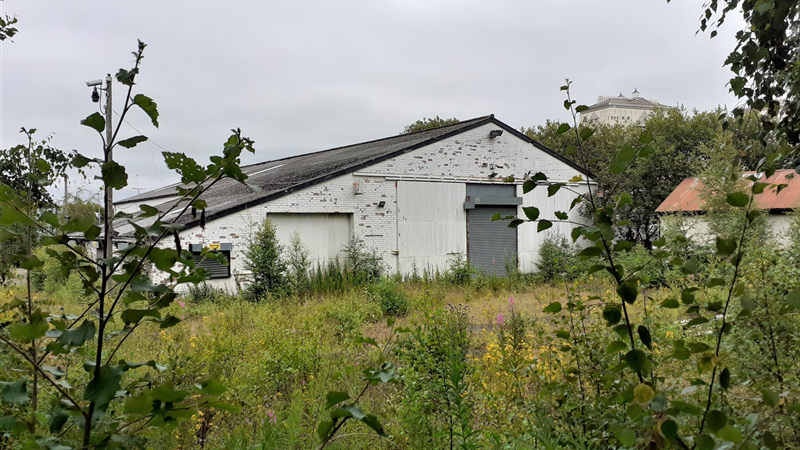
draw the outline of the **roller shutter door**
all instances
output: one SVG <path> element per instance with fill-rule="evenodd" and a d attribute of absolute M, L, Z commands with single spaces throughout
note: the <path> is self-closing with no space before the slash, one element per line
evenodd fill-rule
<path fill-rule="evenodd" d="M 517 216 L 517 206 L 497 206 L 479 206 L 468 210 L 468 258 L 471 265 L 477 268 L 484 274 L 495 274 L 499 276 L 507 276 L 505 261 L 510 260 L 517 265 L 517 229 L 508 227 L 508 221 L 491 221 L 492 216 L 498 213 L 502 216 L 512 215 Z"/>
<path fill-rule="evenodd" d="M 219 278 L 227 278 L 231 276 L 230 271 L 230 251 L 224 251 L 220 252 L 228 262 L 228 264 L 224 264 L 214 259 L 204 257 L 199 254 L 193 254 L 193 257 L 196 267 L 201 267 L 207 270 L 210 279 Z"/>

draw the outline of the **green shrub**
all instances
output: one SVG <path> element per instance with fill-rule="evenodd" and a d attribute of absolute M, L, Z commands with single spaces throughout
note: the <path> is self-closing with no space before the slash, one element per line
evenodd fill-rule
<path fill-rule="evenodd" d="M 367 249 L 365 244 L 354 235 L 353 235 L 343 250 L 345 254 L 346 269 L 356 282 L 368 283 L 378 281 L 383 274 L 385 269 L 382 260 L 374 250 L 371 251 Z"/>
<path fill-rule="evenodd" d="M 378 283 L 369 287 L 368 292 L 373 301 L 379 305 L 384 315 L 399 316 L 403 316 L 407 314 L 409 307 L 409 299 L 402 287 L 397 283 L 384 278 Z"/>
<path fill-rule="evenodd" d="M 308 290 L 316 294 L 326 294 L 343 292 L 379 281 L 384 273 L 385 268 L 381 259 L 374 251 L 367 251 L 365 244 L 353 236 L 343 250 L 345 257 L 344 265 L 337 259 L 329 260 L 324 263 L 317 263 L 316 269 L 311 271 L 309 262 L 307 282 Z M 306 268 L 300 254 L 295 259 L 297 267 Z M 291 273 L 296 273 L 290 262 Z M 301 252 L 299 250 L 294 250 L 289 253 Z"/>
<path fill-rule="evenodd" d="M 618 254 L 617 258 L 624 266 L 630 270 L 629 274 L 641 279 L 643 283 L 655 286 L 661 286 L 665 285 L 667 280 L 666 273 L 667 268 L 666 261 L 662 259 L 660 260 L 654 257 L 650 251 L 640 245 L 636 245 L 629 250 Z"/>
<path fill-rule="evenodd" d="M 312 273 L 310 277 L 310 287 L 311 291 L 317 294 L 326 294 L 341 291 L 345 285 L 345 281 L 341 265 L 338 260 L 329 260 L 326 264 L 317 263 L 317 267 Z"/>
<path fill-rule="evenodd" d="M 277 239 L 275 226 L 270 220 L 264 220 L 248 239 L 248 248 L 245 254 L 245 268 L 252 273 L 250 281 L 247 287 L 247 297 L 252 300 L 261 300 L 272 296 L 279 297 L 285 294 L 287 289 L 286 271 L 287 267 L 281 256 L 282 248 Z"/>
<path fill-rule="evenodd" d="M 566 237 L 559 233 L 547 233 L 541 244 L 539 251 L 539 260 L 536 264 L 538 277 L 543 281 L 552 283 L 561 281 L 562 279 L 573 280 L 577 278 L 581 272 L 582 265 L 577 255 L 577 249 Z"/>
<path fill-rule="evenodd" d="M 445 276 L 446 280 L 450 283 L 456 285 L 464 285 L 470 283 L 474 277 L 480 273 L 476 268 L 472 266 L 462 253 L 455 253 L 450 260 L 448 271 Z"/>
<path fill-rule="evenodd" d="M 31 277 L 32 285 L 35 290 L 46 293 L 49 299 L 62 303 L 68 303 L 82 298 L 82 282 L 78 273 L 72 273 L 68 276 L 65 276 L 62 271 L 62 263 L 58 260 L 46 252 L 46 248 L 42 247 L 35 250 L 34 255 L 44 262 L 44 266 L 41 270 L 31 271 Z M 67 247 L 55 246 L 54 247 L 48 247 L 52 250 L 62 252 Z"/>
<path fill-rule="evenodd" d="M 506 286 L 508 279 L 497 275 L 493 273 L 489 274 L 479 273 L 479 275 L 474 278 L 474 286 L 476 291 L 480 291 L 484 288 L 487 288 L 492 294 L 496 295 Z"/>
<path fill-rule="evenodd" d="M 310 289 L 311 262 L 309 258 L 309 250 L 302 242 L 298 231 L 292 234 L 291 240 L 286 253 L 286 263 L 288 271 L 288 282 L 290 291 L 296 294 L 306 292 Z"/>
<path fill-rule="evenodd" d="M 198 303 L 205 302 L 216 302 L 231 297 L 231 295 L 226 291 L 212 286 L 205 282 L 194 285 L 190 284 L 188 287 L 187 296 L 191 301 Z"/>
<path fill-rule="evenodd" d="M 325 303 L 322 307 L 323 315 L 330 324 L 334 334 L 337 338 L 342 339 L 357 337 L 361 335 L 361 327 L 366 323 L 373 323 L 379 320 L 383 315 L 381 308 L 377 303 L 366 300 L 363 296 L 363 292 L 353 291 L 346 295 L 340 300 Z"/>

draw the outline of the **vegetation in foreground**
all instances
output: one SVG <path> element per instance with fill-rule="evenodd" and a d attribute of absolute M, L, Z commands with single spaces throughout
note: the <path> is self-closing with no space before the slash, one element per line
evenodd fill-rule
<path fill-rule="evenodd" d="M 164 366 L 147 369 L 154 382 L 187 393 L 204 380 L 215 379 L 227 388 L 219 398 L 242 409 L 200 407 L 185 421 L 176 421 L 163 428 L 142 427 L 148 448 L 219 449 L 317 448 L 319 425 L 328 419 L 332 392 L 358 398 L 359 411 L 368 411 L 380 421 L 382 437 L 360 422 L 347 423 L 329 441 L 327 448 L 355 449 L 544 448 L 635 448 L 661 435 L 646 432 L 674 417 L 674 407 L 688 411 L 688 421 L 701 420 L 692 404 L 649 394 L 614 372 L 627 370 L 623 330 L 608 327 L 608 305 L 619 304 L 611 278 L 602 274 L 569 276 L 582 261 L 574 253 L 543 250 L 541 265 L 564 270 L 550 280 L 521 276 L 504 279 L 474 275 L 461 280 L 451 272 L 439 280 L 382 278 L 378 283 L 354 282 L 342 288 L 253 301 L 249 295 L 231 296 L 204 285 L 173 302 L 164 312 L 182 320 L 172 328 L 149 326 L 130 336 L 116 357 L 127 362 L 154 356 Z M 794 441 L 800 361 L 796 339 L 800 326 L 796 312 L 770 300 L 774 289 L 790 288 L 800 278 L 796 268 L 786 269 L 793 251 L 767 245 L 764 251 L 747 257 L 742 276 L 751 295 L 730 311 L 749 330 L 722 345 L 720 359 L 733 375 L 725 382 L 725 421 L 744 425 L 750 436 L 741 435 L 740 443 L 769 436 L 787 443 Z M 673 307 L 687 287 L 695 288 L 697 304 L 710 305 L 726 294 L 723 287 L 708 288 L 701 277 L 660 263 L 647 252 L 634 249 L 624 257 L 652 266 L 653 284 L 639 284 L 644 299 L 639 308 L 632 309 L 630 320 L 648 324 L 649 336 L 641 336 L 652 362 L 647 377 L 662 389 L 678 390 L 700 402 L 707 395 L 702 378 L 718 361 L 707 360 L 721 318 L 699 314 L 689 321 Z M 81 312 L 80 280 L 62 279 L 56 263 L 47 257 L 36 300 L 53 315 Z M 76 386 L 86 382 L 81 354 L 73 354 L 62 360 L 63 381 Z M 392 382 L 364 388 L 364 372 L 387 362 L 398 368 Z M 725 273 L 725 266 L 701 248 L 693 248 L 711 277 Z M 630 436 L 618 422 L 618 416 L 647 421 Z M 19 295 L 19 288 L 7 287 L 0 292 L 4 304 Z M 134 406 L 126 402 L 120 412 L 124 418 Z M 10 367 L 9 354 L 2 355 L 2 368 Z M 779 318 L 770 314 L 770 307 L 783 311 Z M 738 411 L 756 411 L 746 417 Z"/>

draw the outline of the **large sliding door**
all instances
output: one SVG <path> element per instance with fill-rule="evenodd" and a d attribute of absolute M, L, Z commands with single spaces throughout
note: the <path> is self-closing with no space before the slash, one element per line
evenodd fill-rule
<path fill-rule="evenodd" d="M 420 273 L 426 270 L 430 272 L 438 271 L 443 272 L 447 270 L 451 259 L 466 252 L 465 213 L 464 206 L 465 184 L 456 183 L 398 181 L 398 256 L 399 270 L 401 274 Z"/>
<path fill-rule="evenodd" d="M 343 247 L 347 245 L 350 237 L 351 229 L 352 215 L 344 213 L 325 214 L 311 213 L 268 213 L 266 218 L 270 220 L 276 227 L 277 238 L 284 248 L 288 248 L 293 234 L 298 232 L 302 243 L 309 249 L 309 257 L 315 264 L 318 262 L 324 264 L 328 261 L 335 259 L 342 261 L 344 256 L 342 252 Z"/>

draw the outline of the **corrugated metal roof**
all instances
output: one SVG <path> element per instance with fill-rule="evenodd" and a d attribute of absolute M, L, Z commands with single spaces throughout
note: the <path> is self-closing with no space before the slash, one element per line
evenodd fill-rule
<path fill-rule="evenodd" d="M 592 177 L 572 162 L 496 119 L 493 114 L 436 128 L 313 153 L 305 154 L 243 167 L 243 171 L 249 176 L 247 182 L 260 188 L 261 192 L 253 192 L 250 188 L 230 179 L 220 181 L 202 196 L 207 203 L 206 219 L 211 220 L 245 208 L 278 198 L 289 193 L 374 164 L 486 124 L 491 123 L 530 143 L 540 150 L 564 162 L 587 176 Z M 157 208 L 165 211 L 174 205 L 175 201 L 168 201 L 170 196 L 174 198 L 177 183 L 169 186 L 125 199 L 116 204 L 151 201 L 155 204 L 162 202 Z M 189 227 L 197 225 L 200 220 L 190 215 L 185 215 L 178 221 Z M 114 228 L 123 236 L 133 231 L 124 219 L 125 224 Z M 138 222 L 146 227 L 153 219 Z"/>
<path fill-rule="evenodd" d="M 790 210 L 800 205 L 800 176 L 793 169 L 783 169 L 775 172 L 773 176 L 767 178 L 762 174 L 755 172 L 743 172 L 742 177 L 754 175 L 759 177 L 759 182 L 764 182 L 774 185 L 765 189 L 763 193 L 756 195 L 755 200 L 759 208 L 776 212 Z M 700 197 L 705 185 L 699 177 L 690 177 L 682 181 L 679 185 L 662 203 L 657 209 L 656 213 L 685 212 L 694 213 L 704 211 L 704 200 Z M 776 186 L 786 184 L 785 188 L 778 192 Z"/>

